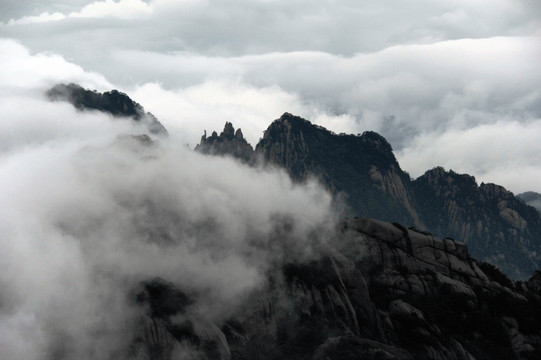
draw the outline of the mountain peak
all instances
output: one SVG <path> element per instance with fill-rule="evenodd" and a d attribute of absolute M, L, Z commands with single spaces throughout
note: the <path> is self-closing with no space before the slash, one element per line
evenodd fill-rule
<path fill-rule="evenodd" d="M 234 136 L 235 130 L 231 122 L 226 122 L 224 128 L 224 129 L 220 135 L 222 137 L 229 138 L 233 138 Z"/>
<path fill-rule="evenodd" d="M 245 139 L 240 128 L 236 130 L 231 122 L 226 122 L 223 131 L 218 135 L 214 130 L 209 138 L 206 136 L 206 129 L 199 144 L 193 149 L 204 154 L 227 156 L 232 156 L 239 159 L 243 162 L 252 164 L 254 161 L 254 152 L 253 148 Z"/>
<path fill-rule="evenodd" d="M 91 110 L 95 110 L 107 113 L 115 117 L 128 117 L 132 119 L 136 122 L 145 124 L 152 134 L 167 135 L 167 131 L 154 115 L 145 111 L 143 107 L 124 93 L 114 90 L 102 93 L 85 89 L 79 85 L 74 83 L 68 84 L 57 84 L 46 92 L 48 99 L 52 101 L 67 101 L 80 111 Z"/>
<path fill-rule="evenodd" d="M 413 181 L 400 167 L 389 142 L 381 135 L 372 131 L 366 131 L 360 135 L 337 134 L 300 117 L 286 112 L 270 124 L 254 151 L 239 131 L 228 121 L 219 137 L 215 132 L 208 138 L 204 135 L 196 149 L 203 153 L 234 156 L 252 164 L 255 158 L 286 170 L 294 181 L 301 182 L 314 177 L 338 198 L 343 199 L 343 204 L 339 204 L 342 216 L 367 216 L 428 230 L 436 236 L 460 239 L 467 243 L 474 257 L 494 263 L 514 278 L 524 278 L 537 268 L 541 261 L 541 220 L 539 213 L 499 185 L 483 183 L 479 185 L 473 176 L 438 167 L 432 169 Z"/>
<path fill-rule="evenodd" d="M 417 203 L 424 214 L 423 221 L 431 231 L 438 235 L 462 239 L 467 242 L 473 256 L 495 264 L 508 274 L 515 278 L 524 278 L 538 268 L 541 258 L 538 254 L 541 247 L 538 240 L 541 236 L 541 219 L 536 211 L 522 202 L 502 186 L 490 183 L 478 185 L 474 177 L 467 174 L 459 174 L 451 170 L 447 171 L 440 166 L 429 171 L 412 182 Z"/>
<path fill-rule="evenodd" d="M 408 190 L 404 182 L 410 179 L 400 168 L 389 143 L 380 135 L 374 132 L 365 132 L 362 136 L 337 134 L 300 117 L 285 112 L 280 118 L 275 120 L 265 131 L 263 137 L 256 147 L 256 154 L 269 163 L 285 168 L 294 180 L 301 182 L 311 177 L 316 177 L 334 194 L 347 193 L 347 203 L 353 215 L 377 217 L 383 219 L 422 226 L 413 208 Z"/>

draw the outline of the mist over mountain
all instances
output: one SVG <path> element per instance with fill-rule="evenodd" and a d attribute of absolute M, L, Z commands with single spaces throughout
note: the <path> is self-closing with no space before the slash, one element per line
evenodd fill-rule
<path fill-rule="evenodd" d="M 518 279 L 526 279 L 541 266 L 541 218 L 536 210 L 526 204 L 503 187 L 493 184 L 478 184 L 473 176 L 447 171 L 440 167 L 432 169 L 414 180 L 400 168 L 391 146 L 381 135 L 370 131 L 357 135 L 335 134 L 302 118 L 286 113 L 270 124 L 256 147 L 254 156 L 263 163 L 273 165 L 287 170 L 293 180 L 300 183 L 307 179 L 318 179 L 330 192 L 344 200 L 347 205 L 342 211 L 344 216 L 372 217 L 421 229 L 442 238 L 449 237 L 466 242 L 472 254 L 475 258 L 495 264 L 511 277 Z M 226 154 L 238 156 L 233 143 L 221 134 L 220 147 L 214 147 L 213 154 Z M 195 150 L 205 149 L 207 143 L 204 137 Z M 228 122 L 225 130 L 232 134 L 234 130 Z"/>
<path fill-rule="evenodd" d="M 145 125 L 151 133 L 166 136 L 167 131 L 154 115 L 145 111 L 141 105 L 131 100 L 127 95 L 116 90 L 101 93 L 85 89 L 77 84 L 72 83 L 68 84 L 57 84 L 46 92 L 47 98 L 53 101 L 66 101 L 72 104 L 76 108 L 80 110 L 96 110 L 110 114 L 115 117 L 123 117 L 130 118 L 134 121 Z"/>
<path fill-rule="evenodd" d="M 541 213 L 541 194 L 531 191 L 527 192 L 526 192 L 518 194 L 517 197 L 522 200 L 527 204 L 535 208 Z"/>
<path fill-rule="evenodd" d="M 240 128 L 235 131 L 232 123 L 226 122 L 223 131 L 218 135 L 214 130 L 210 137 L 207 137 L 206 130 L 204 134 L 201 138 L 200 143 L 196 146 L 194 150 L 204 154 L 217 155 L 222 155 L 227 154 L 239 159 L 244 163 L 253 164 L 255 160 L 253 147 L 246 141 Z"/>
<path fill-rule="evenodd" d="M 0 161 L 1 188 L 0 245 L 5 261 L 0 266 L 0 347 L 3 359 L 201 359 L 534 359 L 541 356 L 541 282 L 535 256 L 527 252 L 536 247 L 536 211 L 497 185 L 477 185 L 472 177 L 436 168 L 414 181 L 401 169 L 388 142 L 374 131 L 356 135 L 335 134 L 287 112 L 271 123 L 254 149 L 229 121 L 221 133 L 204 134 L 195 152 L 133 119 L 143 107 L 115 90 L 101 94 L 68 84 L 78 96 L 63 98 L 80 110 L 69 112 L 64 102 L 51 102 L 52 109 L 66 115 L 72 128 L 64 137 L 49 139 L 6 154 Z M 487 247 L 468 238 L 474 225 L 481 222 Z M 431 234 L 466 229 L 451 238 Z M 469 252 L 471 242 L 484 257 Z M 511 275 L 529 280 L 514 281 L 497 268 Z M 102 131 L 108 124 L 109 137 L 103 138 Z"/>
<path fill-rule="evenodd" d="M 468 1 L 234 0 L 1 0 L 0 11 L 0 360 L 541 360 L 541 216 L 539 211 L 541 135 L 541 2 L 533 0 Z"/>

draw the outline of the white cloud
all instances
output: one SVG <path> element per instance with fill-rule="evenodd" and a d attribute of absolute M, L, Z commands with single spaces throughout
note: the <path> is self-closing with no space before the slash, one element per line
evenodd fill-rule
<path fill-rule="evenodd" d="M 180 6 L 184 11 L 188 7 L 200 3 L 205 3 L 198 0 L 184 0 L 180 1 L 174 0 L 151 0 L 147 1 L 141 0 L 104 0 L 100 1 L 95 1 L 85 5 L 76 11 L 66 12 L 55 11 L 51 12 L 45 11 L 38 15 L 23 16 L 17 19 L 11 18 L 6 24 L 10 26 L 17 25 L 25 25 L 57 21 L 72 18 L 112 18 L 126 20 L 134 20 L 144 18 L 148 18 L 157 8 L 161 11 L 170 11 L 172 8 L 178 10 Z M 53 3 L 48 6 L 54 7 L 59 4 Z M 63 4 L 62 9 L 69 6 Z"/>
<path fill-rule="evenodd" d="M 58 12 L 52 13 L 44 12 L 39 15 L 35 16 L 25 16 L 16 20 L 12 18 L 8 23 L 8 25 L 25 25 L 34 23 L 38 23 L 61 20 L 67 17 L 63 14 Z"/>
<path fill-rule="evenodd" d="M 60 82 L 79 82 L 85 86 L 92 86 L 100 89 L 109 88 L 112 86 L 103 76 L 96 73 L 87 72 L 79 66 L 67 61 L 61 56 L 55 54 L 41 53 L 34 55 L 30 54 L 29 50 L 14 40 L 0 38 L 0 86 L 3 90 L 10 88 L 31 89 L 38 88 L 43 90 Z"/>
<path fill-rule="evenodd" d="M 440 126 L 455 117 L 456 113 L 465 109 L 489 113 L 496 112 L 516 112 L 527 113 L 536 111 L 537 83 L 541 80 L 536 69 L 541 56 L 541 40 L 536 37 L 522 37 L 448 41 L 435 44 L 396 46 L 377 53 L 361 54 L 347 58 L 325 53 L 311 52 L 277 53 L 236 57 L 211 57 L 187 53 L 161 54 L 138 51 L 117 52 L 114 60 L 131 74 L 138 74 L 141 79 L 157 78 L 167 88 L 178 88 L 221 79 L 240 80 L 255 87 L 277 86 L 289 93 L 298 95 L 302 101 L 331 113 L 346 114 L 362 119 L 367 114 L 378 113 L 381 122 L 393 115 L 398 124 L 407 125 L 419 130 Z M 379 129 L 393 131 L 380 124 Z"/>
<path fill-rule="evenodd" d="M 270 122 L 286 111 L 303 116 L 336 132 L 360 133 L 366 130 L 375 130 L 385 135 L 397 151 L 408 148 L 419 134 L 430 133 L 436 138 L 446 133 L 463 132 L 483 124 L 514 123 L 526 124 L 539 118 L 541 93 L 537 85 L 541 80 L 537 67 L 541 56 L 541 42 L 537 36 L 446 41 L 434 44 L 395 46 L 379 52 L 345 57 L 318 52 L 275 53 L 234 57 L 212 57 L 186 52 L 167 54 L 143 51 L 117 51 L 108 70 L 138 77 L 142 85 L 120 87 L 158 117 L 179 141 L 195 145 L 204 131 L 221 131 L 224 121 L 232 121 L 236 128 L 241 127 L 246 137 L 254 145 Z M 83 81 L 83 86 L 105 90 L 115 87 L 98 75 L 89 73 L 56 55 L 39 54 L 33 55 L 14 41 L 3 41 L 4 51 L 0 59 L 4 73 L 2 80 L 20 88 L 30 84 L 52 85 L 55 79 L 63 81 Z M 417 166 L 405 160 L 404 169 L 416 174 L 436 165 L 448 166 L 448 158 L 437 152 L 441 157 Z M 482 176 L 488 167 L 498 167 L 498 159 L 486 155 L 485 168 L 479 161 L 470 167 L 456 170 Z M 507 178 L 499 175 L 489 181 L 503 184 L 516 191 L 520 184 L 502 182 Z M 538 190 L 534 176 L 526 178 L 532 190 Z M 529 166 L 537 166 L 530 161 Z"/>
<path fill-rule="evenodd" d="M 493 123 L 480 125 L 459 129 L 451 129 L 444 132 L 426 132 L 413 138 L 408 145 L 397 154 L 402 167 L 408 170 L 415 177 L 436 166 L 442 166 L 460 173 L 474 174 L 479 182 L 496 183 L 505 187 L 517 193 L 538 189 L 538 180 L 541 173 L 541 164 L 539 164 L 539 155 L 541 151 L 541 118 L 530 122 L 520 123 L 503 119 Z"/>
<path fill-rule="evenodd" d="M 114 28 L 115 35 L 125 40 L 134 36 L 141 40 L 139 47 L 149 49 L 193 51 L 206 54 L 237 55 L 249 53 L 286 52 L 301 50 L 321 51 L 349 56 L 357 52 L 377 51 L 393 45 L 434 42 L 453 39 L 504 36 L 531 35 L 539 29 L 541 8 L 534 0 L 507 0 L 486 2 L 442 1 L 427 2 L 416 0 L 401 1 L 391 0 L 370 3 L 346 0 L 336 1 L 221 1 L 188 0 L 184 1 L 162 0 L 146 1 L 138 0 L 106 0 L 93 2 L 70 12 L 65 10 L 74 8 L 62 2 L 50 2 L 48 13 L 59 13 L 73 21 L 68 25 L 57 25 L 61 32 L 66 26 L 73 28 L 91 18 L 95 19 L 95 33 L 103 27 L 110 31 Z M 39 33 L 25 34 L 24 27 L 18 27 L 22 36 L 40 37 Z M 116 24 L 113 19 L 138 20 Z M 44 20 L 47 16 L 37 16 Z"/>
<path fill-rule="evenodd" d="M 193 309 L 219 324 L 247 293 L 260 285 L 265 272 L 278 261 L 317 257 L 320 240 L 313 232 L 331 231 L 330 196 L 314 184 L 294 186 L 285 173 L 261 171 L 242 166 L 230 159 L 212 158 L 166 143 L 156 148 L 146 149 L 127 139 L 111 146 L 80 148 L 90 143 L 79 138 L 77 146 L 66 146 L 61 142 L 30 148 L 0 158 L 0 199 L 4 205 L 0 211 L 0 249 L 6 258 L 0 265 L 0 283 L 3 289 L 0 313 L 0 344 L 6 359 L 40 359 L 63 349 L 77 359 L 108 358 L 114 353 L 128 350 L 137 318 L 145 314 L 145 309 L 136 309 L 128 295 L 143 281 L 161 277 L 173 283 L 197 301 Z M 282 220 L 291 222 L 291 232 L 282 230 Z M 74 115 L 73 122 L 83 120 Z"/>
<path fill-rule="evenodd" d="M 172 282 L 197 301 L 191 310 L 219 324 L 247 293 L 259 286 L 267 269 L 285 259 L 302 259 L 317 256 L 327 237 L 318 235 L 334 229 L 330 195 L 314 183 L 294 185 L 285 172 L 248 168 L 231 159 L 207 157 L 189 150 L 173 139 L 152 147 L 144 147 L 131 138 L 117 136 L 141 132 L 131 122 L 116 120 L 101 113 L 78 112 L 69 104 L 48 102 L 42 94 L 51 80 L 86 82 L 92 86 L 109 84 L 102 77 L 87 72 L 56 55 L 32 54 L 14 41 L 2 41 L 1 64 L 13 69 L 16 63 L 17 74 L 4 70 L 0 83 L 0 184 L 0 251 L 6 260 L 0 263 L 0 347 L 5 360 L 54 358 L 59 352 L 76 359 L 108 358 L 132 346 L 134 323 L 146 310 L 136 307 L 129 297 L 142 281 L 160 277 Z M 216 116 L 225 110 L 233 114 L 244 109 L 244 102 L 253 103 L 252 114 L 259 115 L 273 110 L 270 102 L 280 99 L 285 103 L 294 103 L 296 98 L 276 88 L 258 89 L 242 84 L 226 83 L 219 85 L 210 83 L 175 93 L 150 84 L 140 89 L 142 95 L 147 92 L 183 100 L 183 104 L 191 105 L 198 116 Z M 208 113 L 198 113 L 208 106 Z"/>
<path fill-rule="evenodd" d="M 118 2 L 111 0 L 107 0 L 103 1 L 97 1 L 85 6 L 78 12 L 73 12 L 68 15 L 68 17 L 83 17 L 90 18 L 113 17 L 121 19 L 134 19 L 151 14 L 153 11 L 153 6 L 145 1 L 139 0 L 119 0 Z"/>
<path fill-rule="evenodd" d="M 238 1 L 107 0 L 90 2 L 47 1 L 36 4 L 22 1 L 27 10 L 0 27 L 0 36 L 18 40 L 0 39 L 0 204 L 0 251 L 6 261 L 0 262 L 0 347 L 7 360 L 44 358 L 47 350 L 62 350 L 104 359 L 115 346 L 125 347 L 123 333 L 123 326 L 140 313 L 126 303 L 126 290 L 148 276 L 162 276 L 196 294 L 204 287 L 216 289 L 212 297 L 200 296 L 200 305 L 218 318 L 248 290 L 259 284 L 262 267 L 269 266 L 277 253 L 304 256 L 303 249 L 317 244 L 286 240 L 286 248 L 274 248 L 266 241 L 273 236 L 278 218 L 294 218 L 298 237 L 330 217 L 330 196 L 313 184 L 294 187 L 284 173 L 248 169 L 229 159 L 208 159 L 182 148 L 186 141 L 193 146 L 204 130 L 221 130 L 225 121 L 233 121 L 254 145 L 268 124 L 287 110 L 339 132 L 380 131 L 392 142 L 403 168 L 416 176 L 436 165 L 475 175 L 479 181 L 500 183 L 514 191 L 533 190 L 540 192 L 541 74 L 538 70 L 541 57 L 541 5 L 533 0 L 451 1 L 388 0 L 370 3 L 354 1 Z M 129 122 L 115 122 L 104 114 L 76 112 L 69 104 L 46 102 L 42 91 L 59 82 L 74 82 L 99 91 L 120 87 L 166 124 L 172 139 L 146 154 L 127 140 L 107 147 L 119 134 L 139 132 Z M 171 245 L 149 243 L 149 233 L 166 229 Z M 111 332 L 95 337 L 96 326 Z M 260 240 L 253 249 L 247 238 Z"/>
<path fill-rule="evenodd" d="M 307 115 L 297 96 L 288 93 L 276 86 L 261 88 L 254 87 L 244 83 L 232 81 L 215 81 L 176 90 L 167 90 L 155 83 L 148 83 L 128 93 L 137 101 L 144 104 L 145 108 L 157 116 L 168 129 L 171 135 L 181 139 L 192 147 L 198 142 L 205 129 L 210 133 L 214 131 L 220 133 L 226 121 L 231 121 L 236 128 L 242 128 L 243 134 L 254 147 L 265 129 L 271 121 L 287 111 L 299 113 Z"/>

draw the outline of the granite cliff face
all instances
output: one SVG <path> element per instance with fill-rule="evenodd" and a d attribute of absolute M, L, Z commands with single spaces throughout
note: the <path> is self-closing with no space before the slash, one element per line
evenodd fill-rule
<path fill-rule="evenodd" d="M 441 239 L 393 224 L 367 218 L 358 218 L 340 223 L 331 248 L 320 259 L 305 263 L 288 263 L 270 272 L 266 283 L 252 294 L 238 312 L 222 324 L 211 324 L 184 311 L 188 299 L 178 290 L 159 282 L 147 284 L 141 302 L 151 304 L 148 317 L 142 319 L 138 345 L 153 359 L 169 359 L 167 350 L 186 342 L 199 348 L 203 359 L 520 359 L 538 359 L 541 355 L 541 275 L 537 272 L 529 281 L 515 283 L 489 264 L 477 262 L 470 257 L 465 244 L 449 239 Z"/>
<path fill-rule="evenodd" d="M 336 135 L 301 118 L 287 113 L 272 123 L 264 133 L 263 137 L 256 147 L 256 154 L 265 163 L 281 167 L 287 170 L 294 180 L 302 181 L 310 177 L 317 177 L 332 193 L 345 195 L 347 204 L 351 209 L 350 213 L 359 216 L 369 216 L 390 221 L 396 221 L 423 227 L 414 205 L 411 190 L 408 186 L 409 178 L 401 169 L 393 154 L 391 146 L 383 137 L 373 132 L 366 132 L 360 136 L 350 135 Z"/>
<path fill-rule="evenodd" d="M 127 95 L 116 90 L 102 93 L 85 89 L 76 84 L 71 83 L 69 84 L 59 84 L 50 89 L 46 92 L 46 96 L 53 101 L 66 101 L 70 103 L 79 110 L 95 110 L 108 113 L 115 117 L 127 117 L 138 123 L 144 124 L 152 134 L 162 135 L 167 136 L 167 131 L 154 115 L 145 111 L 143 107 L 139 104 L 130 99 Z"/>
<path fill-rule="evenodd" d="M 474 257 L 494 264 L 516 279 L 526 279 L 536 270 L 541 268 L 541 218 L 536 210 L 519 199 L 502 187 L 492 184 L 477 185 L 475 178 L 439 168 L 432 169 L 413 181 L 400 167 L 388 142 L 376 132 L 366 132 L 361 135 L 337 135 L 302 118 L 286 113 L 268 127 L 255 149 L 255 157 L 262 163 L 284 168 L 295 181 L 301 182 L 314 176 L 334 194 L 344 199 L 347 205 L 346 216 L 366 216 L 403 224 L 428 231 L 438 236 L 457 238 L 467 243 Z M 239 152 L 239 145 L 230 130 L 229 138 L 223 135 L 204 138 L 197 149 L 207 153 L 228 154 L 246 159 L 252 156 L 251 148 Z M 242 149 L 247 146 L 242 142 Z"/>
<path fill-rule="evenodd" d="M 525 204 L 502 186 L 482 183 L 479 187 L 472 176 L 457 174 L 451 171 L 448 172 L 441 168 L 434 168 L 412 182 L 419 206 L 424 209 L 423 220 L 429 229 L 435 233 L 461 239 L 467 239 L 468 247 L 474 256 L 497 265 L 507 273 L 519 278 L 540 268 L 541 260 L 541 219 L 535 209 Z"/>

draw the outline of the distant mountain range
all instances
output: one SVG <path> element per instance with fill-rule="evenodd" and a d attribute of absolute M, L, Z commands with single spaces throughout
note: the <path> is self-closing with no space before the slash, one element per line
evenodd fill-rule
<path fill-rule="evenodd" d="M 304 119 L 286 113 L 272 123 L 254 149 L 229 122 L 220 134 L 203 135 L 195 150 L 213 156 L 233 156 L 249 166 L 270 166 L 284 168 L 297 183 L 315 177 L 337 197 L 337 208 L 343 218 L 329 236 L 329 245 L 316 260 L 278 263 L 266 271 L 264 283 L 240 302 L 238 310 L 219 323 L 209 321 L 204 314 L 192 312 L 195 299 L 166 279 L 152 278 L 142 283 L 134 300 L 143 311 L 126 359 L 170 360 L 174 358 L 176 349 L 184 345 L 197 350 L 193 355 L 202 360 L 295 359 L 443 360 L 508 359 L 541 359 L 541 276 L 540 265 L 541 219 L 538 210 L 526 204 L 536 198 L 522 194 L 520 199 L 499 185 L 477 183 L 473 177 L 435 167 L 414 181 L 400 167 L 388 142 L 375 132 L 366 132 L 361 135 L 337 135 Z M 85 106 L 125 117 L 133 113 L 128 106 L 114 109 Z M 138 136 L 135 144 L 161 146 L 147 136 Z M 529 277 L 528 281 L 512 281 L 498 267 L 517 279 Z M 282 224 L 284 234 L 292 224 Z"/>

